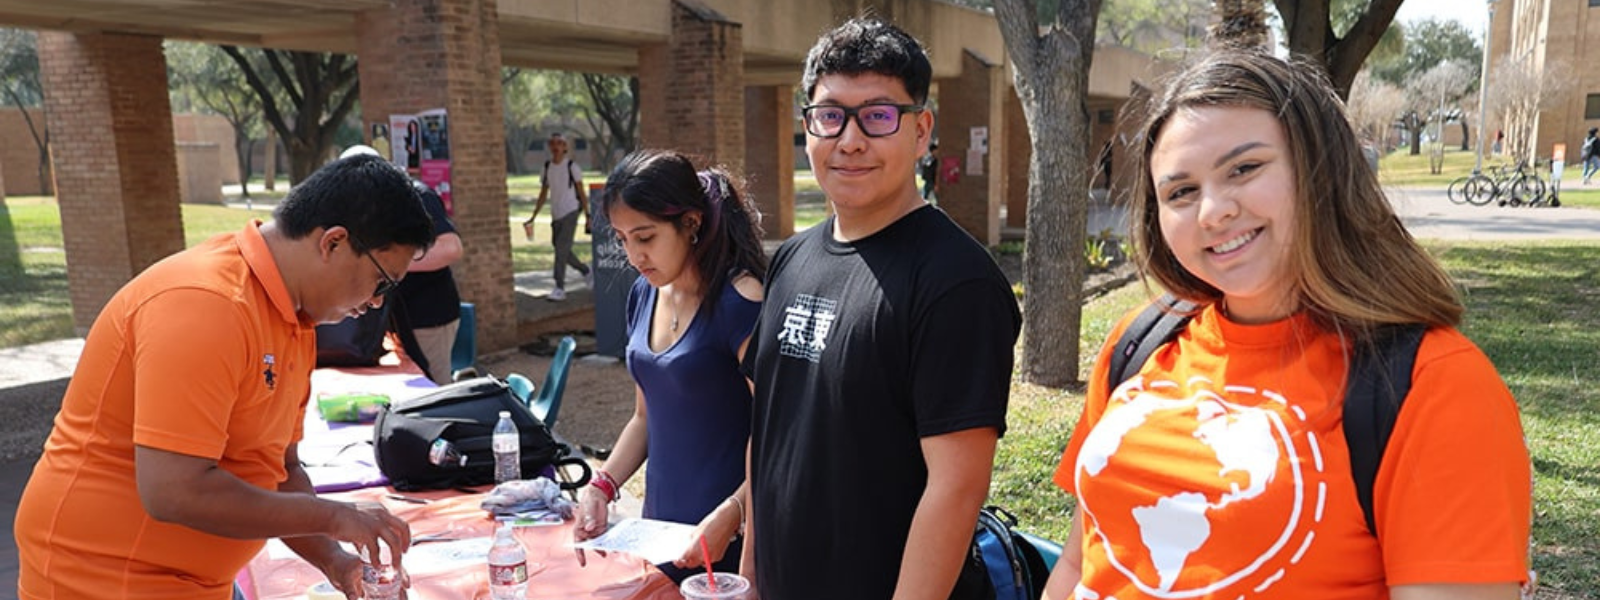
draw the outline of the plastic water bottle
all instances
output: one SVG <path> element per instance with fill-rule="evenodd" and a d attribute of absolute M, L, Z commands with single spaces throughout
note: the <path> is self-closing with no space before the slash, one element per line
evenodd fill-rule
<path fill-rule="evenodd" d="M 495 460 L 495 483 L 501 483 L 520 479 L 520 437 L 516 426 L 512 420 L 509 411 L 500 411 L 498 422 L 493 430 L 492 447 Z"/>
<path fill-rule="evenodd" d="M 434 440 L 430 447 L 429 456 L 429 463 L 444 468 L 454 468 L 465 467 L 467 460 L 467 456 L 461 453 L 453 443 L 441 437 Z"/>
<path fill-rule="evenodd" d="M 513 531 L 510 524 L 504 524 L 497 529 L 493 543 L 488 554 L 488 562 L 490 585 L 490 595 L 493 600 L 522 600 L 527 597 L 528 581 L 528 569 L 525 550 L 513 535 Z"/>

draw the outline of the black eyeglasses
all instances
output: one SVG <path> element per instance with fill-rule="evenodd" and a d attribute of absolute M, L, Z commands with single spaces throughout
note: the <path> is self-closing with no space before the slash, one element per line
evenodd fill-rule
<path fill-rule="evenodd" d="M 376 297 L 384 296 L 389 292 L 396 288 L 398 284 L 376 260 L 370 252 L 364 254 L 377 269 L 380 274 L 382 279 L 376 286 L 371 296 Z"/>
<path fill-rule="evenodd" d="M 852 107 L 829 105 L 811 105 L 802 107 L 803 122 L 808 133 L 819 138 L 834 138 L 842 135 L 850 119 L 854 117 L 861 131 L 868 137 L 883 137 L 893 135 L 900 129 L 900 117 L 908 113 L 918 113 L 925 110 L 925 106 L 910 104 L 875 103 Z"/>

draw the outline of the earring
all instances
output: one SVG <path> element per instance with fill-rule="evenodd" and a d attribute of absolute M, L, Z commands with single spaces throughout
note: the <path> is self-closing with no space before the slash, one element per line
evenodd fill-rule
<path fill-rule="evenodd" d="M 692 245 L 698 245 L 699 239 L 697 233 L 691 233 L 690 241 Z"/>

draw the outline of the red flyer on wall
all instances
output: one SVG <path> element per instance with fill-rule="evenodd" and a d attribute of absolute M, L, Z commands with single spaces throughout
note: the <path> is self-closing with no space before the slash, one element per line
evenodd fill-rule
<path fill-rule="evenodd" d="M 418 179 L 438 194 L 442 200 L 447 214 L 454 216 L 450 179 L 450 160 L 422 159 Z"/>

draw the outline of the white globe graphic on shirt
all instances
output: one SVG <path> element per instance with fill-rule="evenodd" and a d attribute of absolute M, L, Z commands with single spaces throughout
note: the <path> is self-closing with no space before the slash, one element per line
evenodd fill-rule
<path fill-rule="evenodd" d="M 1136 497 L 1131 506 L 1097 512 L 1093 493 L 1086 493 L 1079 503 L 1086 519 L 1092 519 L 1110 565 L 1147 595 L 1158 598 L 1190 598 L 1223 591 L 1262 591 L 1280 576 L 1286 553 L 1298 556 L 1310 542 L 1306 519 L 1321 517 L 1308 509 L 1304 457 L 1319 472 L 1323 461 L 1310 435 L 1292 435 L 1284 419 L 1303 419 L 1278 396 L 1248 388 L 1227 388 L 1222 395 L 1207 389 L 1183 391 L 1171 382 L 1157 382 L 1141 389 L 1136 381 L 1116 391 L 1107 411 L 1085 441 L 1078 458 L 1076 474 L 1080 491 L 1106 485 Z M 1159 473 L 1178 472 L 1179 476 L 1152 475 L 1149 468 L 1153 459 L 1165 463 Z M 1118 460 L 1122 451 L 1138 459 Z"/>

